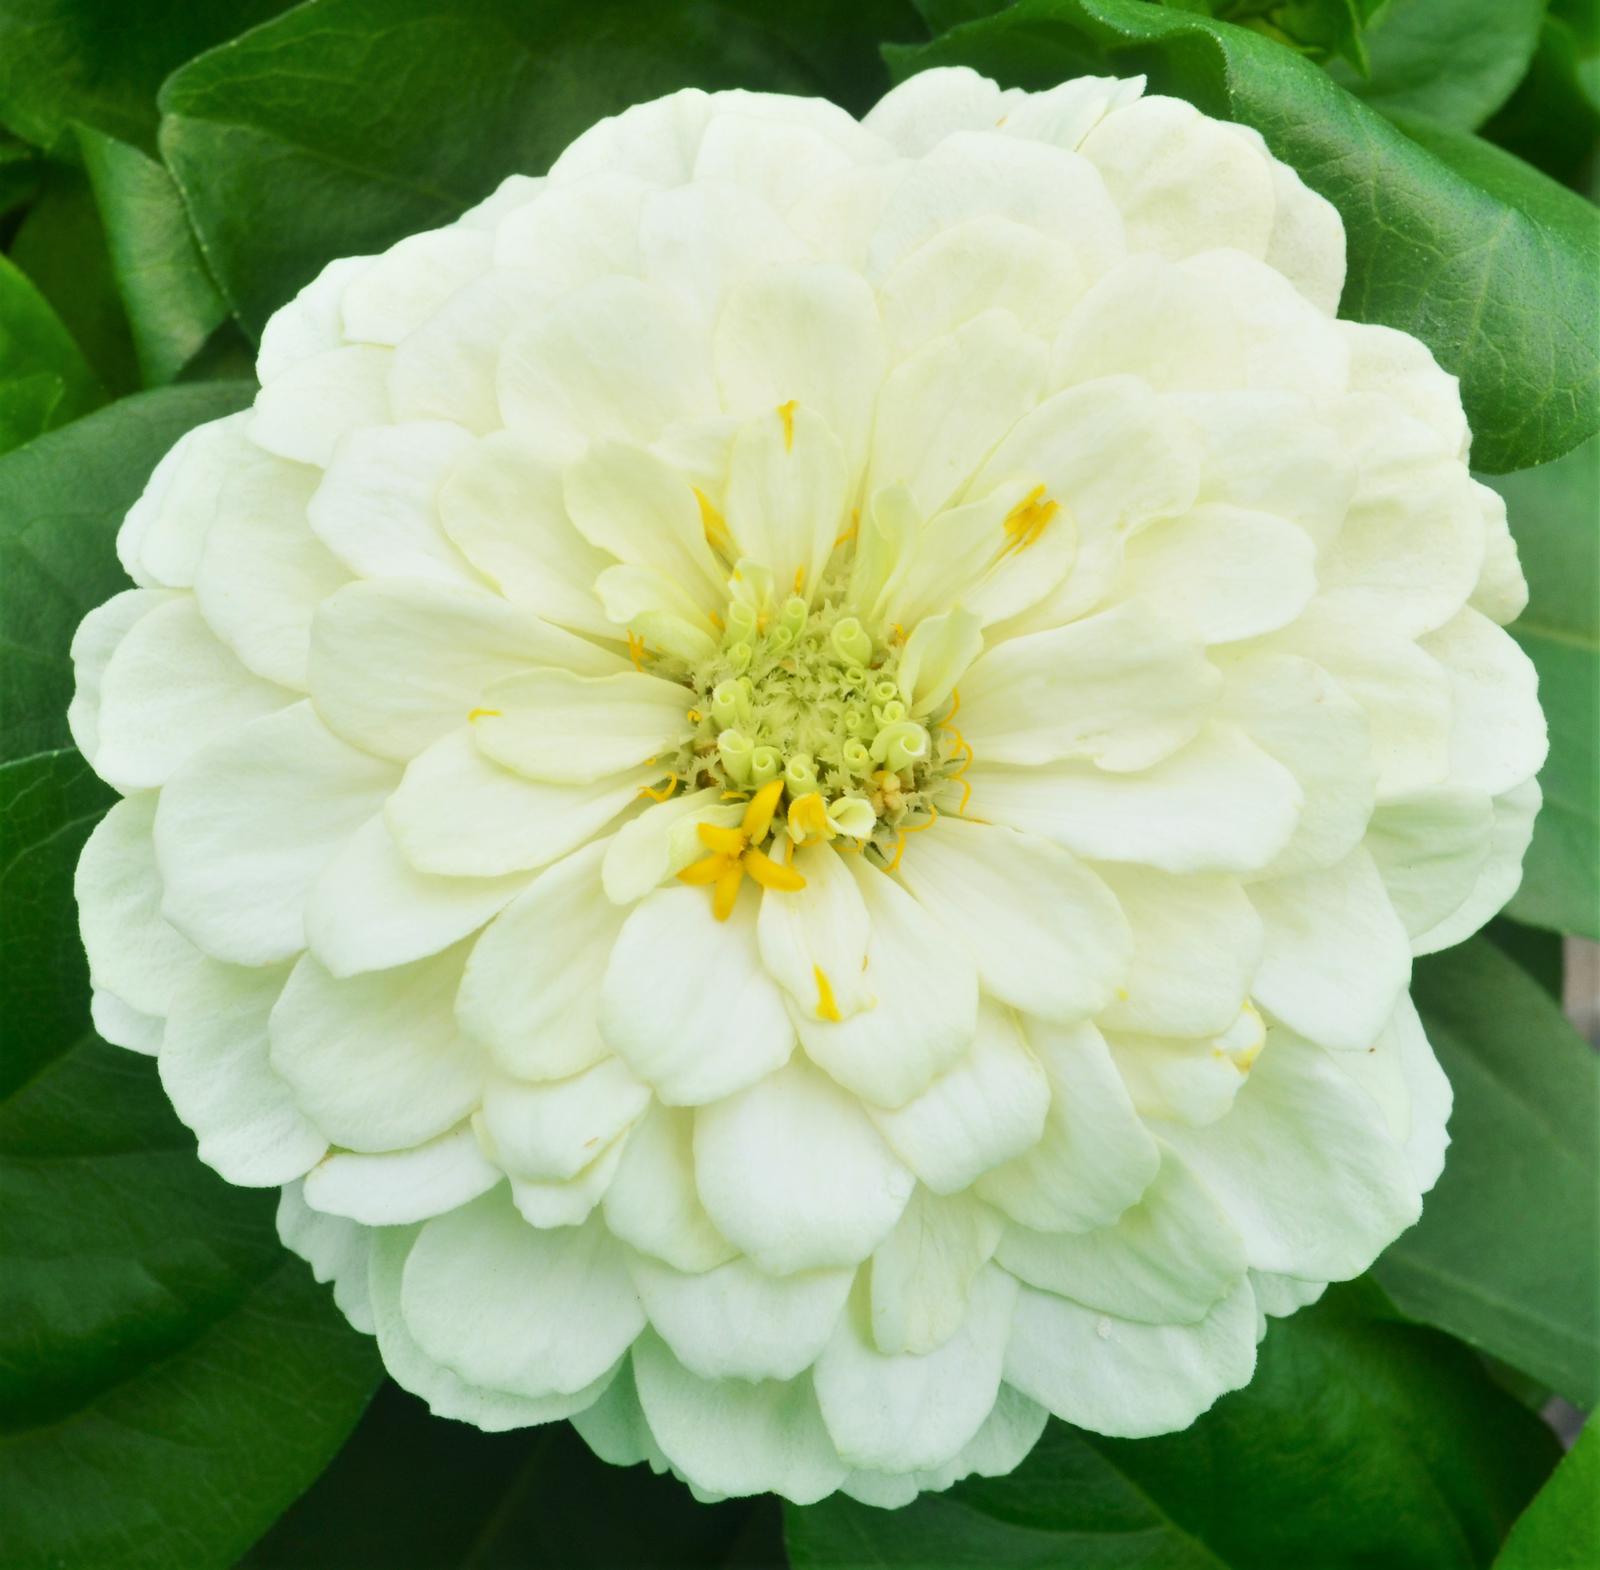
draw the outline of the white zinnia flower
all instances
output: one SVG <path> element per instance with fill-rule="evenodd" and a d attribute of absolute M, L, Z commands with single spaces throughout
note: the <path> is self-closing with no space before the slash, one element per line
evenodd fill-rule
<path fill-rule="evenodd" d="M 1498 499 L 1470 479 L 1457 386 L 1409 336 L 1333 319 L 1344 271 L 1340 220 L 1249 132 L 1122 81 L 1085 79 L 1033 96 L 949 70 L 915 77 L 859 122 L 813 99 L 686 91 L 599 124 L 538 180 L 514 178 L 457 224 L 330 267 L 267 327 L 255 408 L 190 433 L 160 466 L 119 536 L 134 587 L 88 617 L 78 637 L 74 734 L 99 773 L 125 794 L 85 849 L 78 884 L 101 1031 L 148 1053 L 206 1160 L 235 1183 L 284 1186 L 279 1224 L 406 1385 L 441 1413 L 496 1429 L 569 1417 L 604 1458 L 671 1468 L 707 1497 L 770 1490 L 807 1502 L 837 1489 L 885 1505 L 1020 1461 L 1049 1413 L 1112 1435 L 1174 1430 L 1250 1376 L 1264 1323 L 1360 1271 L 1412 1220 L 1442 1164 L 1449 1093 L 1406 994 L 1411 959 L 1477 929 L 1516 886 L 1545 744 L 1530 665 L 1501 629 L 1526 594 Z"/>

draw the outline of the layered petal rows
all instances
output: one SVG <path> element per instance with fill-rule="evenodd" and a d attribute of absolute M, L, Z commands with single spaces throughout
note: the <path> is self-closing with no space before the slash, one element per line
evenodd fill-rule
<path fill-rule="evenodd" d="M 1250 1378 L 1264 1325 L 1363 1269 L 1416 1215 L 1443 1162 L 1450 1094 L 1407 995 L 1411 958 L 1468 936 L 1511 895 L 1531 830 L 1546 739 L 1529 664 L 1502 630 L 1526 598 L 1501 504 L 1471 478 L 1457 386 L 1410 337 L 1337 320 L 1344 246 L 1338 217 L 1248 131 L 1110 78 L 1025 95 L 963 71 L 932 71 L 891 92 L 861 123 L 819 100 L 690 91 L 632 109 L 581 136 L 543 179 L 513 178 L 456 224 L 329 267 L 267 326 L 254 408 L 188 434 L 159 466 L 118 539 L 133 586 L 90 615 L 77 636 L 73 735 L 121 800 L 86 845 L 77 883 L 101 1033 L 148 1054 L 206 1161 L 234 1183 L 283 1187 L 278 1224 L 403 1383 L 443 1415 L 498 1429 L 570 1418 L 601 1457 L 674 1471 L 705 1498 L 769 1491 L 806 1503 L 839 1489 L 882 1506 L 1017 1465 L 1050 1413 L 1114 1436 L 1171 1431 Z"/>

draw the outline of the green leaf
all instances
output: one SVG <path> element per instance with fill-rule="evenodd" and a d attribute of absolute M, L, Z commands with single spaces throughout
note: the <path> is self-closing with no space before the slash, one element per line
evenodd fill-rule
<path fill-rule="evenodd" d="M 1589 1242 L 1600 1233 L 1600 1059 L 1567 1023 L 1556 1000 L 1491 945 L 1479 937 L 1454 950 L 1418 961 L 1412 988 L 1431 1042 L 1456 1092 L 1449 1153 L 1442 1178 L 1425 1202 L 1422 1219 L 1381 1257 L 1373 1273 L 1406 1315 L 1439 1326 L 1587 1408 L 1600 1399 L 1600 1264 Z"/>
<path fill-rule="evenodd" d="M 134 397 L 0 458 L 0 952 L 0 1454 L 0 1555 L 9 1569 L 224 1570 L 319 1472 L 358 1415 L 378 1375 L 376 1356 L 275 1236 L 272 1195 L 229 1187 L 197 1162 L 192 1138 L 174 1117 L 150 1060 L 101 1043 L 88 1027 L 86 975 L 71 886 L 77 852 L 112 795 L 66 745 L 61 711 L 70 688 L 69 639 L 82 612 L 124 582 L 112 551 L 115 529 L 162 452 L 188 427 L 242 406 L 249 386 L 193 386 Z"/>
<path fill-rule="evenodd" d="M 14 264 L 0 255 L 0 453 L 4 453 L 61 424 L 71 420 L 103 401 L 104 394 L 71 336 L 30 279 Z"/>
<path fill-rule="evenodd" d="M 293 0 L 231 0 L 227 5 L 204 0 L 142 0 L 135 6 L 124 0 L 0 0 L 0 124 L 40 147 L 53 148 L 74 119 L 146 148 L 152 148 L 156 122 L 155 93 L 166 75 L 184 61 L 285 8 Z"/>
<path fill-rule="evenodd" d="M 1525 73 L 1536 49 L 1544 14 L 1544 0 L 1387 0 L 1364 34 L 1369 69 L 1363 73 L 1337 60 L 1328 66 L 1333 77 L 1344 86 L 1378 108 L 1419 114 L 1459 129 L 1474 130 L 1505 103 Z"/>
<path fill-rule="evenodd" d="M 1540 777 L 1545 798 L 1525 862 L 1523 882 L 1509 909 L 1519 920 L 1600 940 L 1600 530 L 1600 441 L 1592 441 L 1554 463 L 1493 481 L 1503 496 L 1530 590 L 1529 608 L 1511 630 L 1538 669 L 1541 701 L 1550 727 L 1551 753 Z"/>
<path fill-rule="evenodd" d="M 1297 1564 L 1324 1570 L 1445 1570 L 1486 1564 L 1509 1524 L 1554 1461 L 1555 1441 L 1537 1420 L 1492 1383 L 1471 1353 L 1431 1331 L 1385 1319 L 1381 1295 L 1362 1285 L 1331 1290 L 1325 1303 L 1270 1326 L 1255 1379 L 1181 1433 L 1143 1441 L 1117 1441 L 1052 1423 L 1032 1456 L 1009 1478 L 970 1481 L 891 1514 L 839 1498 L 787 1513 L 787 1534 L 794 1570 L 885 1570 L 936 1565 L 945 1570 L 1069 1567 L 1073 1570 L 1278 1570 Z"/>
<path fill-rule="evenodd" d="M 1496 473 L 1553 459 L 1600 429 L 1600 373 L 1595 354 L 1596 304 L 1593 280 L 1600 265 L 1600 217 L 1586 202 L 1510 159 L 1485 156 L 1470 137 L 1427 149 L 1333 83 L 1322 69 L 1254 32 L 1132 0 L 1022 0 L 1004 12 L 957 29 L 921 49 L 885 51 L 900 77 L 933 65 L 967 63 L 1010 84 L 1039 88 L 1087 69 L 1150 73 L 1153 89 L 1187 98 L 1208 113 L 1250 124 L 1262 132 L 1272 150 L 1341 210 L 1350 243 L 1343 315 L 1400 328 L 1422 339 L 1461 381 L 1479 467 Z"/>
<path fill-rule="evenodd" d="M 1582 187 L 1596 164 L 1597 141 L 1600 137 L 1600 39 L 1591 28 L 1582 32 L 1553 12 L 1545 20 L 1529 72 L 1500 112 L 1482 130 L 1486 137 L 1565 184 Z"/>
<path fill-rule="evenodd" d="M 1494 1566 L 1494 1570 L 1592 1570 L 1600 1553 L 1600 1430 L 1591 1423 L 1515 1526 Z"/>
<path fill-rule="evenodd" d="M 145 385 L 160 385 L 172 381 L 205 345 L 213 332 L 229 317 L 227 307 L 205 267 L 178 190 L 166 169 L 131 145 L 82 126 L 78 134 L 85 166 L 108 240 L 114 283 L 125 308 Z"/>
<path fill-rule="evenodd" d="M 39 159 L 35 150 L 18 140 L 0 134 L 0 219 L 31 200 L 37 188 L 39 173 Z"/>
<path fill-rule="evenodd" d="M 0 761 L 70 747 L 64 712 L 73 692 L 69 642 L 83 614 L 128 584 L 114 553 L 115 532 L 160 456 L 190 427 L 244 408 L 255 390 L 249 383 L 195 384 L 131 397 L 0 459 Z"/>
<path fill-rule="evenodd" d="M 243 324 L 252 332 L 330 259 L 382 249 L 410 232 L 449 222 L 511 172 L 540 173 L 571 139 L 603 115 L 684 86 L 756 88 L 869 99 L 886 78 L 866 38 L 917 32 L 914 16 L 900 0 L 774 8 L 748 0 L 617 0 L 603 8 L 568 0 L 529 7 L 512 0 L 312 0 L 267 26 L 182 68 L 162 88 L 161 150 L 183 193 L 212 272 Z"/>
<path fill-rule="evenodd" d="M 38 197 L 25 214 L 11 246 L 11 259 L 27 274 L 61 320 L 101 386 L 113 397 L 137 389 L 140 380 L 128 320 L 115 286 L 106 234 L 86 177 L 80 168 L 59 163 L 46 163 Z"/>
<path fill-rule="evenodd" d="M 239 1570 L 347 1570 L 360 1565 L 392 1570 L 488 1570 L 492 1567 L 547 1566 L 563 1570 L 686 1570 L 781 1564 L 779 1505 L 769 1497 L 700 1506 L 677 1480 L 652 1475 L 646 1467 L 617 1468 L 600 1461 L 565 1423 L 504 1434 L 486 1434 L 468 1425 L 433 1419 L 414 1397 L 386 1383 L 332 1467 L 240 1563 Z"/>

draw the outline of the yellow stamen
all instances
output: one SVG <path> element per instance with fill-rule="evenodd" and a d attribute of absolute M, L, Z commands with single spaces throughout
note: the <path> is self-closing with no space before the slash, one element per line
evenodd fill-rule
<path fill-rule="evenodd" d="M 784 788 L 782 777 L 770 781 L 759 790 L 747 806 L 741 826 L 750 844 L 758 845 L 766 838 Z"/>
<path fill-rule="evenodd" d="M 840 1022 L 842 1017 L 837 1005 L 829 978 L 821 967 L 814 965 L 814 975 L 818 991 L 817 1012 L 822 1019 L 831 1022 Z"/>
<path fill-rule="evenodd" d="M 725 862 L 723 870 L 716 880 L 713 898 L 713 914 L 718 921 L 726 921 L 734 910 L 745 869 L 741 861 Z"/>
<path fill-rule="evenodd" d="M 646 797 L 657 802 L 664 802 L 672 796 L 677 788 L 679 779 L 675 771 L 669 771 L 666 784 L 657 788 L 642 787 L 638 793 L 640 797 Z"/>
<path fill-rule="evenodd" d="M 794 439 L 794 414 L 797 407 L 797 400 L 792 399 L 778 406 L 777 412 L 782 423 L 786 451 L 792 451 Z"/>
<path fill-rule="evenodd" d="M 851 522 L 848 528 L 837 535 L 833 543 L 833 549 L 856 536 L 859 530 L 859 522 L 860 512 L 858 508 L 851 511 Z"/>
<path fill-rule="evenodd" d="M 736 790 L 729 790 L 721 793 L 720 799 L 724 801 L 741 801 L 746 800 L 748 796 L 748 792 Z"/>
<path fill-rule="evenodd" d="M 726 870 L 728 858 L 720 855 L 711 855 L 680 870 L 676 875 L 679 881 L 692 885 L 705 885 L 715 882 Z"/>
<path fill-rule="evenodd" d="M 720 631 L 724 629 L 725 624 L 723 619 L 716 611 L 708 611 L 707 618 L 716 629 Z"/>
<path fill-rule="evenodd" d="M 643 659 L 645 652 L 645 645 L 642 637 L 629 630 L 626 634 L 627 647 L 629 656 L 636 670 L 643 671 Z"/>
<path fill-rule="evenodd" d="M 699 487 L 693 487 L 693 492 L 698 503 L 704 536 L 709 546 L 725 556 L 730 555 L 731 543 L 724 516 Z"/>
<path fill-rule="evenodd" d="M 793 867 L 773 860 L 762 852 L 753 848 L 745 851 L 740 864 L 756 883 L 765 888 L 781 892 L 794 892 L 806 887 L 806 880 Z"/>
<path fill-rule="evenodd" d="M 1045 485 L 1037 485 L 1006 517 L 1003 526 L 1009 538 L 1001 552 L 1001 556 L 1031 547 L 1041 538 L 1046 527 L 1059 510 L 1058 502 L 1044 499 Z"/>
<path fill-rule="evenodd" d="M 746 836 L 737 828 L 725 827 L 707 822 L 702 822 L 696 825 L 697 837 L 706 848 L 716 854 L 726 857 L 739 857 L 747 847 Z"/>
<path fill-rule="evenodd" d="M 503 712 L 497 709 L 479 707 L 470 710 L 467 717 L 469 723 L 474 722 L 480 718 L 493 716 L 498 718 Z"/>
<path fill-rule="evenodd" d="M 692 708 L 687 711 L 686 717 L 692 724 L 699 724 L 703 719 L 702 713 L 698 709 Z"/>
<path fill-rule="evenodd" d="M 906 825 L 901 828 L 902 835 L 907 835 L 925 830 L 932 827 L 939 817 L 938 810 L 929 803 L 928 810 L 931 816 L 924 822 Z"/>
<path fill-rule="evenodd" d="M 803 565 L 796 568 L 793 581 L 793 592 L 797 595 L 802 594 L 806 568 Z"/>
<path fill-rule="evenodd" d="M 795 839 L 803 840 L 813 836 L 827 840 L 833 839 L 835 831 L 828 819 L 825 804 L 817 792 L 810 792 L 791 802 L 786 816 L 791 834 Z"/>
<path fill-rule="evenodd" d="M 891 624 L 894 635 L 894 641 L 898 644 L 904 644 L 907 640 L 908 635 L 902 625 L 897 622 Z"/>
<path fill-rule="evenodd" d="M 952 701 L 952 706 L 949 712 L 940 723 L 941 727 L 951 725 L 956 716 L 960 712 L 961 700 L 958 687 L 953 687 L 951 695 Z"/>
<path fill-rule="evenodd" d="M 964 817 L 971 799 L 972 789 L 971 783 L 959 775 L 955 777 L 957 783 L 961 786 L 962 794 L 961 802 L 958 808 L 958 816 Z"/>

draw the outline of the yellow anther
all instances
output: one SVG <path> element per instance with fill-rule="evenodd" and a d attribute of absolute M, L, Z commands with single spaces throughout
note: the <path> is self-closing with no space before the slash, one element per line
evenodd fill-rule
<path fill-rule="evenodd" d="M 728 858 L 720 855 L 711 855 L 680 870 L 677 874 L 678 880 L 691 885 L 706 885 L 714 882 L 726 871 Z"/>
<path fill-rule="evenodd" d="M 739 857 L 747 847 L 747 837 L 737 828 L 725 827 L 707 822 L 701 822 L 696 827 L 697 836 L 703 845 L 713 853 L 727 857 Z"/>
<path fill-rule="evenodd" d="M 645 797 L 657 802 L 663 802 L 670 798 L 676 790 L 679 782 L 679 778 L 675 771 L 669 771 L 666 784 L 658 788 L 642 787 L 638 793 L 640 797 Z"/>
<path fill-rule="evenodd" d="M 859 530 L 859 509 L 852 509 L 850 526 L 837 535 L 833 543 L 833 549 L 856 536 Z"/>
<path fill-rule="evenodd" d="M 824 1020 L 831 1022 L 840 1022 L 842 1017 L 836 1002 L 830 980 L 822 967 L 814 965 L 814 975 L 818 992 L 817 1013 Z"/>
<path fill-rule="evenodd" d="M 802 594 L 805 576 L 805 568 L 803 565 L 796 568 L 793 580 L 793 592 L 797 595 Z"/>
<path fill-rule="evenodd" d="M 692 487 L 698 504 L 704 537 L 711 548 L 726 556 L 731 555 L 731 542 L 724 517 L 719 510 L 699 487 Z"/>
<path fill-rule="evenodd" d="M 794 416 L 798 401 L 792 399 L 778 406 L 777 412 L 782 423 L 786 451 L 792 451 L 794 439 Z"/>
<path fill-rule="evenodd" d="M 724 801 L 741 801 L 746 800 L 748 796 L 748 792 L 736 790 L 728 790 L 721 793 L 720 799 Z"/>
<path fill-rule="evenodd" d="M 828 818 L 825 804 L 820 794 L 812 791 L 790 802 L 787 819 L 791 836 L 798 841 L 813 837 L 831 841 L 836 834 Z"/>
<path fill-rule="evenodd" d="M 1006 517 L 1003 526 L 1009 538 L 1000 555 L 1026 549 L 1037 543 L 1049 523 L 1059 510 L 1058 502 L 1044 499 L 1045 485 L 1037 485 Z"/>
<path fill-rule="evenodd" d="M 693 724 L 698 724 L 703 720 L 703 716 L 700 710 L 691 707 L 687 712 L 686 718 Z"/>
<path fill-rule="evenodd" d="M 775 861 L 760 851 L 753 848 L 745 851 L 740 864 L 757 884 L 765 888 L 783 892 L 794 892 L 806 887 L 806 880 L 793 866 Z"/>
<path fill-rule="evenodd" d="M 626 634 L 627 647 L 629 656 L 636 670 L 643 671 L 643 659 L 645 652 L 645 645 L 642 637 L 629 630 Z"/>
<path fill-rule="evenodd" d="M 894 637 L 894 641 L 898 644 L 903 644 L 907 641 L 908 635 L 902 625 L 897 622 L 891 624 Z"/>
<path fill-rule="evenodd" d="M 706 612 L 707 618 L 718 631 L 722 631 L 725 625 L 724 621 L 720 614 L 714 611 Z"/>
<path fill-rule="evenodd" d="M 782 777 L 770 781 L 761 787 L 746 808 L 741 827 L 750 844 L 758 845 L 766 838 L 784 788 Z"/>
<path fill-rule="evenodd" d="M 497 709 L 479 707 L 470 710 L 467 716 L 468 722 L 471 723 L 483 717 L 500 717 L 503 712 Z"/>
<path fill-rule="evenodd" d="M 727 921 L 736 903 L 745 868 L 740 861 L 723 864 L 725 868 L 716 880 L 713 897 L 713 914 L 718 921 Z"/>

